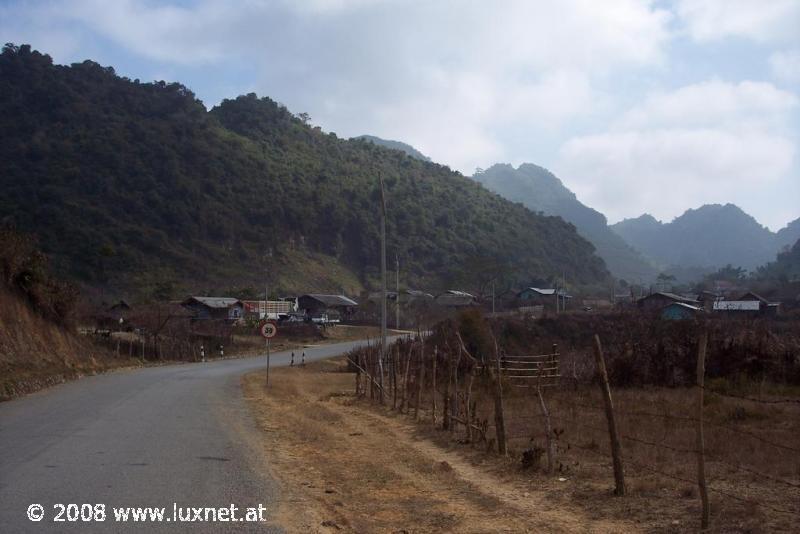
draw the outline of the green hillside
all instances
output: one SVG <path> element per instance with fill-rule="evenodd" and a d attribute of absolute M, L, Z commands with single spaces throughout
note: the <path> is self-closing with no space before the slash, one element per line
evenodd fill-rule
<path fill-rule="evenodd" d="M 263 285 L 264 279 L 281 281 L 279 289 L 341 289 L 344 279 L 370 285 L 378 273 L 378 173 L 382 175 L 387 187 L 389 256 L 400 256 L 405 281 L 435 289 L 469 278 L 475 266 L 492 260 L 519 283 L 564 274 L 577 284 L 603 284 L 609 274 L 591 246 L 560 218 L 540 216 L 487 191 L 475 182 L 443 166 L 424 162 L 362 140 L 343 140 L 309 125 L 270 99 L 249 95 L 226 101 L 209 112 L 186 87 L 176 83 L 145 83 L 116 76 L 113 70 L 88 61 L 70 66 L 55 66 L 49 57 L 24 47 L 6 46 L 0 56 L 0 157 L 2 161 L 0 219 L 36 234 L 58 268 L 89 285 L 119 287 L 168 285 L 172 280 L 182 288 L 207 289 Z"/>
<path fill-rule="evenodd" d="M 400 151 L 416 159 L 428 162 L 433 161 L 428 157 L 409 144 L 399 141 L 382 139 L 380 137 L 368 135 L 362 135 L 355 138 L 356 139 L 365 140 L 384 147 Z"/>

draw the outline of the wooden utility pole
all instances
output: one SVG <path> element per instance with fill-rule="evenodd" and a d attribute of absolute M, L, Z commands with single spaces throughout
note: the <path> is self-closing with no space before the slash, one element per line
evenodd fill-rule
<path fill-rule="evenodd" d="M 384 376 L 383 361 L 386 353 L 387 339 L 387 277 L 386 254 L 386 205 L 383 178 L 379 172 L 378 174 L 380 186 L 381 208 L 380 230 L 381 238 L 381 338 L 380 353 L 378 363 L 380 378 L 380 398 L 382 404 L 383 402 L 383 382 Z"/>
<path fill-rule="evenodd" d="M 613 405 L 608 377 L 599 336 L 595 334 L 594 339 L 594 352 L 599 375 L 601 379 L 601 388 L 607 420 L 610 438 L 615 482 L 615 495 L 622 496 L 626 494 L 626 490 L 624 478 L 624 472 L 622 460 L 621 446 L 614 415 Z"/>
<path fill-rule="evenodd" d="M 696 435 L 697 457 L 697 469 L 698 483 L 702 506 L 701 529 L 705 530 L 709 528 L 710 516 L 710 507 L 705 475 L 704 441 L 703 418 L 705 360 L 708 338 L 708 330 L 704 328 L 698 343 L 697 366 L 697 404 L 697 430 Z"/>

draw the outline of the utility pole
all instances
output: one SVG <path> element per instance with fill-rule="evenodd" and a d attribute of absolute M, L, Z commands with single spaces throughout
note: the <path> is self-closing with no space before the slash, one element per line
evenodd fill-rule
<path fill-rule="evenodd" d="M 399 261 L 399 257 L 396 253 L 396 316 L 396 329 L 399 330 L 400 328 L 400 295 L 399 276 L 400 266 Z"/>
<path fill-rule="evenodd" d="M 387 276 L 386 253 L 386 205 L 383 179 L 379 171 L 378 176 L 380 185 L 381 199 L 381 216 L 380 223 L 381 245 L 381 335 L 380 355 L 378 360 L 380 376 L 380 394 L 381 402 L 383 402 L 383 377 L 384 373 L 383 366 L 383 360 L 386 354 L 387 336 Z"/>

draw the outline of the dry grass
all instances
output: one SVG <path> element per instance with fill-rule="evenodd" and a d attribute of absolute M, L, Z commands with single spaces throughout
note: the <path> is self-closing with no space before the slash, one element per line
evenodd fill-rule
<path fill-rule="evenodd" d="M 546 389 L 545 396 L 558 438 L 558 476 L 570 480 L 573 500 L 599 516 L 633 519 L 650 531 L 693 531 L 699 523 L 699 499 L 696 487 L 695 422 L 696 390 L 684 388 L 622 389 L 613 392 L 618 425 L 622 440 L 629 496 L 623 499 L 612 498 L 613 479 L 606 419 L 598 387 L 581 386 Z M 800 449 L 800 404 L 765 404 L 708 395 L 704 411 L 707 476 L 710 486 L 739 498 L 712 491 L 712 530 L 722 532 L 792 532 L 800 515 L 781 513 L 775 510 L 800 510 L 800 458 L 796 452 L 768 444 L 763 440 Z M 523 452 L 531 447 L 545 448 L 544 425 L 536 398 L 518 389 L 507 389 L 505 399 L 506 421 L 510 457 L 520 465 Z M 483 383 L 472 392 L 477 398 L 477 419 L 488 424 L 487 441 L 469 444 L 470 448 L 485 451 L 494 443 L 493 399 Z M 439 436 L 454 443 L 465 442 L 466 431 L 460 425 L 457 431 Z M 551 479 L 542 469 L 547 460 L 543 454 L 538 470 L 534 468 L 530 475 L 541 480 Z M 430 410 L 425 410 L 424 425 L 431 425 Z M 423 405 L 430 407 L 432 398 L 427 394 Z M 444 404 L 439 396 L 438 408 Z"/>
<path fill-rule="evenodd" d="M 527 477 L 510 477 L 504 472 L 493 473 L 490 467 L 496 459 L 482 453 L 470 459 L 456 450 L 437 445 L 426 436 L 427 430 L 385 409 L 353 401 L 354 374 L 342 372 L 343 363 L 326 361 L 299 368 L 273 370 L 267 390 L 263 373 L 253 373 L 242 379 L 245 394 L 264 432 L 264 453 L 273 475 L 281 481 L 282 493 L 278 522 L 289 532 L 626 532 L 637 531 L 636 525 L 628 521 L 595 517 L 573 503 L 551 501 L 541 483 Z"/>

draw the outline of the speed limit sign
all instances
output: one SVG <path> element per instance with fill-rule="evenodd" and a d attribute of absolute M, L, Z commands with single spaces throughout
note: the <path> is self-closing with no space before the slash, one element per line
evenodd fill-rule
<path fill-rule="evenodd" d="M 269 339 L 274 337 L 277 333 L 277 327 L 275 323 L 271 322 L 266 322 L 261 325 L 259 330 L 262 337 Z"/>

